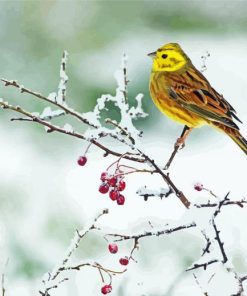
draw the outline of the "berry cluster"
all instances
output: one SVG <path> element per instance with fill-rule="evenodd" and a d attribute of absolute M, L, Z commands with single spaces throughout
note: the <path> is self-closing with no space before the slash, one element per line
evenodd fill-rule
<path fill-rule="evenodd" d="M 118 252 L 118 245 L 114 243 L 112 243 L 108 245 L 108 249 L 110 253 L 115 254 Z M 101 289 L 101 293 L 105 295 L 106 294 L 111 293 L 112 289 L 112 287 L 109 283 L 109 285 L 104 285 Z M 129 257 L 125 256 L 125 257 L 119 259 L 119 263 L 124 266 L 127 266 L 129 263 Z"/>
<path fill-rule="evenodd" d="M 109 196 L 111 200 L 116 201 L 118 205 L 123 205 L 125 202 L 125 197 L 120 193 L 125 189 L 126 185 L 125 181 L 123 180 L 123 176 L 111 175 L 106 172 L 103 172 L 101 175 L 100 180 L 101 178 L 102 183 L 99 188 L 99 192 L 103 194 L 105 194 L 109 192 Z"/>
<path fill-rule="evenodd" d="M 108 245 L 108 249 L 110 253 L 115 254 L 118 252 L 118 245 L 114 243 L 112 243 Z M 125 256 L 125 257 L 119 259 L 119 262 L 120 264 L 125 266 L 129 264 L 129 257 Z"/>

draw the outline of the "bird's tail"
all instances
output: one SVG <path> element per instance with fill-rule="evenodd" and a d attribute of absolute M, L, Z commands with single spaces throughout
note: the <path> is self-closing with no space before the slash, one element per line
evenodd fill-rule
<path fill-rule="evenodd" d="M 246 155 L 247 155 L 247 141 L 241 134 L 238 130 L 228 127 L 225 126 L 219 123 L 214 123 L 213 125 L 217 128 L 224 132 L 239 146 Z"/>

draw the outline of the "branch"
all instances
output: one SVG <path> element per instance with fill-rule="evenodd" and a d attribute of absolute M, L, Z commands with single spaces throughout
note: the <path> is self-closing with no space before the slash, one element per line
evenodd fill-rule
<path fill-rule="evenodd" d="M 78 248 L 81 241 L 87 233 L 96 228 L 95 224 L 102 215 L 108 214 L 108 209 L 104 209 L 94 220 L 93 224 L 84 231 L 79 231 L 77 230 L 75 235 L 73 239 L 72 240 L 70 247 L 68 248 L 67 253 L 61 263 L 60 267 L 51 273 L 50 279 L 53 280 L 58 276 L 65 266 L 69 260 L 71 256 L 77 248 Z"/>
<path fill-rule="evenodd" d="M 215 225 L 215 221 L 213 218 L 212 223 L 212 224 L 216 234 L 215 239 L 218 243 L 220 250 L 222 254 L 223 259 L 222 262 L 223 264 L 227 262 L 228 260 L 228 259 L 225 252 L 224 248 L 224 244 L 221 240 L 219 235 L 220 231 L 217 228 L 216 223 Z"/>
<path fill-rule="evenodd" d="M 28 117 L 30 119 L 25 119 L 25 121 L 28 121 L 37 123 L 42 125 L 48 128 L 47 132 L 57 132 L 68 135 L 91 142 L 93 144 L 102 150 L 108 155 L 110 154 L 114 156 L 120 157 L 123 155 L 110 149 L 93 139 L 88 140 L 81 134 L 77 132 L 67 130 L 62 128 L 42 119 L 39 117 L 25 110 L 18 106 L 13 106 L 6 102 L 0 101 L 0 106 L 4 109 L 9 109 L 16 112 L 24 115 Z M 124 158 L 132 161 L 139 162 L 143 163 L 145 161 L 143 159 L 137 158 L 133 156 L 131 156 L 131 153 L 127 153 L 122 157 Z"/>
<path fill-rule="evenodd" d="M 90 226 L 86 227 L 86 230 L 82 231 L 77 230 L 65 255 L 60 264 L 56 267 L 54 269 L 51 273 L 48 273 L 48 279 L 43 281 L 44 285 L 45 285 L 44 290 L 44 292 L 40 291 L 39 291 L 41 295 L 47 296 L 49 295 L 48 291 L 52 289 L 57 288 L 59 284 L 63 283 L 66 280 L 68 280 L 68 278 L 64 278 L 57 283 L 53 284 L 56 279 L 63 271 L 68 270 L 78 270 L 83 266 L 91 266 L 91 267 L 104 270 L 106 272 L 110 273 L 111 271 L 102 267 L 100 264 L 96 263 L 92 264 L 90 263 L 86 263 L 76 266 L 72 267 L 67 265 L 71 257 L 79 246 L 81 242 L 82 239 L 91 231 L 95 229 L 98 229 L 95 224 L 103 215 L 108 214 L 108 209 L 104 209 L 94 220 L 92 224 Z"/>
<path fill-rule="evenodd" d="M 162 188 L 158 191 L 159 190 L 151 190 L 146 188 L 146 186 L 139 188 L 136 193 L 140 196 L 143 197 L 145 201 L 147 201 L 149 197 L 158 197 L 162 199 L 163 197 L 167 198 L 169 195 L 173 193 L 173 191 L 170 187 L 169 189 Z M 155 172 L 154 170 L 153 172 Z"/>
<path fill-rule="evenodd" d="M 211 242 L 209 238 L 206 234 L 205 231 L 202 231 L 202 233 L 206 241 L 206 245 L 202 252 L 202 255 L 200 256 L 204 256 L 206 253 L 210 253 L 209 249 L 211 245 Z"/>
<path fill-rule="evenodd" d="M 246 203 L 247 205 L 247 200 L 245 199 L 244 199 L 237 201 L 227 200 L 221 205 L 223 206 L 232 205 L 236 205 L 242 208 L 243 208 Z M 202 204 L 194 204 L 193 206 L 197 208 L 198 208 L 215 207 L 219 205 L 218 203 L 212 203 L 209 201 L 208 203 Z"/>
<path fill-rule="evenodd" d="M 139 153 L 146 161 L 146 162 L 150 164 L 158 174 L 160 174 L 163 179 L 169 187 L 169 193 L 167 196 L 172 193 L 172 190 L 184 205 L 187 208 L 189 208 L 190 204 L 189 200 L 186 198 L 182 191 L 179 190 L 175 185 L 170 178 L 168 172 L 166 175 L 160 168 L 155 162 L 155 161 L 151 159 L 151 158 L 138 148 L 135 149 L 139 152 Z M 120 129 L 123 129 L 115 122 L 114 121 L 114 125 Z M 126 133 L 126 134 L 129 138 L 132 142 L 133 140 L 127 132 Z"/>
<path fill-rule="evenodd" d="M 247 276 L 245 276 L 241 277 L 235 270 L 231 268 L 227 268 L 226 270 L 233 273 L 236 280 L 237 280 L 238 286 L 238 290 L 236 294 L 232 294 L 229 296 L 243 296 L 246 294 L 243 294 L 244 292 L 243 282 L 246 280 L 247 280 Z"/>
<path fill-rule="evenodd" d="M 222 207 L 223 206 L 225 202 L 229 201 L 228 195 L 229 197 L 229 191 L 224 198 L 224 199 L 219 202 L 218 206 L 213 215 L 212 219 L 212 223 L 215 233 L 216 234 L 215 239 L 218 243 L 220 250 L 222 254 L 223 259 L 222 262 L 223 264 L 227 262 L 228 260 L 228 259 L 225 252 L 224 248 L 224 244 L 221 240 L 219 235 L 220 233 L 220 232 L 217 227 L 215 221 L 215 219 L 220 212 Z"/>
<path fill-rule="evenodd" d="M 13 80 L 1 79 L 5 84 L 5 86 L 11 86 L 19 89 L 23 93 L 27 93 L 39 99 L 54 105 L 68 114 L 91 127 L 100 130 L 96 137 L 100 138 L 108 135 L 111 137 L 126 145 L 134 151 L 138 152 L 141 157 L 137 157 L 132 153 L 125 153 L 123 157 L 125 159 L 141 163 L 147 163 L 153 167 L 158 174 L 160 174 L 163 179 L 169 187 L 183 203 L 185 207 L 189 208 L 190 204 L 189 200 L 185 196 L 182 191 L 178 189 L 170 178 L 169 175 L 164 173 L 152 159 L 134 145 L 135 141 L 133 135 L 137 135 L 140 134 L 132 124 L 132 120 L 133 120 L 139 117 L 145 117 L 147 114 L 141 109 L 141 103 L 142 95 L 140 94 L 136 96 L 137 107 L 129 107 L 127 100 L 127 84 L 128 82 L 126 72 L 126 58 L 124 56 L 122 68 L 123 74 L 120 75 L 122 80 L 117 79 L 118 83 L 118 87 L 116 91 L 116 96 L 104 95 L 98 99 L 98 103 L 94 109 L 94 111 L 83 115 L 68 107 L 63 100 L 56 100 L 53 95 L 51 99 L 51 94 L 47 97 L 41 94 L 24 87 L 24 86 Z M 90 142 L 104 151 L 106 156 L 109 154 L 119 157 L 123 155 L 110 149 L 101 144 L 89 133 L 91 137 L 87 137 L 84 135 L 55 126 L 42 118 L 26 111 L 19 107 L 12 106 L 5 102 L 0 103 L 3 108 L 7 108 L 20 113 L 28 117 L 20 120 L 36 122 L 49 128 L 49 132 L 55 131 L 79 138 Z M 105 103 L 110 100 L 120 108 L 121 116 L 121 122 L 118 124 L 114 122 L 114 126 L 131 141 L 131 145 L 122 138 L 117 131 L 113 132 L 104 129 L 100 124 L 98 119 L 100 116 L 100 111 L 105 108 Z M 67 80 L 67 76 L 65 72 L 65 68 L 67 57 L 65 52 L 64 54 L 60 71 L 60 86 L 59 84 L 60 95 L 65 97 L 66 84 Z M 94 114 L 92 119 L 91 114 Z"/>
<path fill-rule="evenodd" d="M 207 292 L 204 292 L 198 280 L 197 276 L 193 273 L 194 278 L 198 286 L 202 292 L 204 296 L 209 296 Z"/>
<path fill-rule="evenodd" d="M 134 139 L 128 131 L 123 128 L 119 125 L 117 123 L 115 120 L 112 120 L 108 118 L 104 121 L 107 123 L 109 123 L 118 128 L 121 132 L 121 134 L 122 134 L 128 137 L 130 141 L 133 145 L 135 145 L 135 141 Z"/>
<path fill-rule="evenodd" d="M 174 192 L 176 195 L 184 205 L 187 208 L 191 207 L 190 206 L 190 202 L 185 196 L 182 191 L 179 190 L 172 181 L 169 176 L 169 174 L 165 174 L 155 162 L 154 160 L 153 160 L 143 152 L 139 149 L 138 148 L 139 153 L 145 158 L 147 162 L 151 164 L 153 167 L 161 176 L 168 185 Z"/>
<path fill-rule="evenodd" d="M 171 228 L 158 231 L 154 232 L 150 231 L 146 231 L 143 233 L 135 235 L 131 235 L 113 234 L 108 234 L 105 236 L 109 236 L 117 238 L 113 241 L 118 242 L 116 241 L 130 240 L 138 240 L 145 237 L 151 236 L 155 236 L 157 237 L 163 235 L 168 234 L 185 229 L 196 227 L 195 221 L 191 223 L 187 224 L 175 227 L 176 228 Z"/>
<path fill-rule="evenodd" d="M 64 104 L 62 104 L 53 100 L 48 97 L 45 96 L 40 93 L 32 91 L 32 90 L 27 88 L 22 85 L 21 85 L 15 80 L 8 80 L 4 78 L 2 78 L 1 81 L 5 83 L 4 84 L 6 87 L 11 86 L 20 89 L 20 92 L 23 93 L 27 93 L 39 99 L 47 102 L 58 107 L 59 108 L 65 111 L 66 114 L 69 114 L 76 118 L 80 121 L 92 127 L 97 128 L 99 127 L 91 123 L 85 118 L 80 114 L 72 109 L 68 107 Z"/>
<path fill-rule="evenodd" d="M 96 262 L 92 263 L 86 262 L 88 263 L 80 263 L 76 265 L 72 266 L 64 267 L 62 267 L 58 270 L 61 272 L 67 270 L 81 270 L 82 267 L 88 267 L 88 266 L 102 270 L 108 273 L 110 273 L 114 275 L 117 274 L 121 274 L 125 272 L 126 272 L 127 269 L 125 269 L 122 271 L 117 271 L 106 268 L 102 266 L 98 263 Z"/>
<path fill-rule="evenodd" d="M 187 271 L 196 270 L 194 269 L 203 268 L 205 271 L 209 265 L 219 262 L 219 260 L 215 259 L 211 260 L 207 262 L 198 264 L 195 264 L 191 267 L 185 270 Z"/>
<path fill-rule="evenodd" d="M 185 140 L 192 129 L 193 128 L 190 128 L 185 125 L 182 132 L 180 136 L 177 140 L 174 146 L 174 149 L 167 163 L 166 164 L 164 169 L 167 170 L 169 169 L 171 164 L 179 150 L 181 150 L 185 145 Z"/>

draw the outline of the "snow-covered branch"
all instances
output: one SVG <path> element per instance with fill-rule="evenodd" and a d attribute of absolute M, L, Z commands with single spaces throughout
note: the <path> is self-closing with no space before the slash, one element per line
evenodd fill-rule
<path fill-rule="evenodd" d="M 66 97 L 68 77 L 66 73 L 68 53 L 64 51 L 60 67 L 60 78 L 57 91 L 51 93 L 46 96 L 23 86 L 14 80 L 1 79 L 5 86 L 11 86 L 47 104 L 43 110 L 32 113 L 21 106 L 11 104 L 6 100 L 0 98 L 0 107 L 5 110 L 10 110 L 23 117 L 11 119 L 15 121 L 25 121 L 32 122 L 44 127 L 46 132 L 52 133 L 56 132 L 88 142 L 84 155 L 79 157 L 78 164 L 83 167 L 86 163 L 88 150 L 93 145 L 103 151 L 105 158 L 109 155 L 117 157 L 101 174 L 99 192 L 103 194 L 109 193 L 109 197 L 119 205 L 123 205 L 126 199 L 122 193 L 126 186 L 125 177 L 131 174 L 149 174 L 151 179 L 154 174 L 159 176 L 161 181 L 160 189 L 156 188 L 152 189 L 147 188 L 146 184 L 138 184 L 136 193 L 146 201 L 151 197 L 167 198 L 173 197 L 178 198 L 186 209 L 186 215 L 190 218 L 186 223 L 183 219 L 174 225 L 164 223 L 162 227 L 154 228 L 150 231 L 144 230 L 136 234 L 120 234 L 116 233 L 106 234 L 104 230 L 97 227 L 97 222 L 100 217 L 108 213 L 105 209 L 94 221 L 82 230 L 76 232 L 61 262 L 50 272 L 45 275 L 42 287 L 39 292 L 42 296 L 49 296 L 52 291 L 70 279 L 70 272 L 76 272 L 85 267 L 91 267 L 98 271 L 103 283 L 105 274 L 110 282 L 102 287 L 102 294 L 109 294 L 112 289 L 112 276 L 121 274 L 127 271 L 127 266 L 131 260 L 135 261 L 134 254 L 139 248 L 141 239 L 143 244 L 146 237 L 157 237 L 187 230 L 198 231 L 204 242 L 200 258 L 187 267 L 186 271 L 199 270 L 206 272 L 213 266 L 220 265 L 229 272 L 233 273 L 239 288 L 236 296 L 241 296 L 244 292 L 243 282 L 247 279 L 245 275 L 241 276 L 231 267 L 227 266 L 229 253 L 225 248 L 220 228 L 217 223 L 217 218 L 224 210 L 225 206 L 236 206 L 243 208 L 247 203 L 246 199 L 231 200 L 228 193 L 222 200 L 211 191 L 200 185 L 194 186 L 197 191 L 205 191 L 215 200 L 202 203 L 191 203 L 185 194 L 176 186 L 169 173 L 165 172 L 161 165 L 155 160 L 153 155 L 149 155 L 141 144 L 142 131 L 138 130 L 134 122 L 140 118 L 145 118 L 148 114 L 143 110 L 142 103 L 143 95 L 140 93 L 135 96 L 133 105 L 131 105 L 128 95 L 127 56 L 123 56 L 121 68 L 115 75 L 117 86 L 114 94 L 104 94 L 98 98 L 95 106 L 92 111 L 81 113 L 70 107 Z M 116 271 L 98 262 L 90 261 L 71 262 L 72 256 L 90 231 L 97 230 L 103 232 L 102 237 L 108 242 L 112 240 L 108 247 L 111 253 L 117 253 L 118 245 L 125 241 L 131 241 L 133 244 L 126 257 L 120 258 L 119 263 L 126 268 Z M 109 102 L 119 111 L 120 117 L 118 121 L 111 118 L 103 118 L 103 112 L 108 111 Z M 77 120 L 87 128 L 85 132 L 79 132 L 72 127 L 69 120 L 73 118 Z M 194 212 L 201 213 L 205 208 L 208 213 L 207 222 L 202 225 L 198 218 L 200 214 L 194 217 Z M 175 145 L 174 149 L 167 164 L 166 169 L 170 166 L 181 145 Z M 112 138 L 115 144 L 121 144 L 121 150 L 118 145 L 112 145 L 105 141 L 103 145 L 101 139 Z M 60 126 L 56 125 L 53 120 L 60 116 L 65 121 Z M 194 275 L 196 282 L 200 287 L 199 279 Z M 185 136 L 186 128 L 181 136 Z M 4 296 L 5 291 L 3 287 L 2 294 Z M 209 295 L 206 291 L 203 295 Z M 130 160 L 133 165 L 129 166 Z"/>
<path fill-rule="evenodd" d="M 165 173 L 155 161 L 152 156 L 147 155 L 139 143 L 142 132 L 135 127 L 134 122 L 139 118 L 143 118 L 147 116 L 142 107 L 142 101 L 143 95 L 138 93 L 135 98 L 136 106 L 130 106 L 127 89 L 128 82 L 126 65 L 127 61 L 127 56 L 123 56 L 121 69 L 116 72 L 115 77 L 117 81 L 117 86 L 115 95 L 105 94 L 98 98 L 97 103 L 92 112 L 80 113 L 71 108 L 65 100 L 66 90 L 66 85 L 68 78 L 65 70 L 68 56 L 65 50 L 60 67 L 60 81 L 57 93 L 52 93 L 47 96 L 27 88 L 20 84 L 15 80 L 1 79 L 6 87 L 11 86 L 19 89 L 23 93 L 27 93 L 38 99 L 46 102 L 52 105 L 56 106 L 57 110 L 53 110 L 48 106 L 41 112 L 36 112 L 32 113 L 19 106 L 14 106 L 6 102 L 6 100 L 0 100 L 0 106 L 4 109 L 9 109 L 25 116 L 24 118 L 13 118 L 15 120 L 35 122 L 45 127 L 46 132 L 58 132 L 82 139 L 91 143 L 104 151 L 104 156 L 111 155 L 146 165 L 151 166 L 155 172 L 160 175 L 162 179 L 187 208 L 189 207 L 190 203 L 181 190 L 177 188 L 175 184 L 171 179 L 169 175 Z M 89 127 L 83 134 L 76 132 L 72 126 L 67 121 L 62 128 L 50 122 L 55 117 L 64 115 L 65 114 L 74 118 Z M 102 111 L 107 109 L 107 103 L 112 102 L 119 111 L 121 116 L 119 123 L 109 118 L 105 119 L 105 124 L 102 123 Z M 99 142 L 101 139 L 108 136 L 125 145 L 127 151 L 123 154 L 110 147 L 107 147 Z M 107 127 L 107 123 L 111 125 L 111 127 Z"/>

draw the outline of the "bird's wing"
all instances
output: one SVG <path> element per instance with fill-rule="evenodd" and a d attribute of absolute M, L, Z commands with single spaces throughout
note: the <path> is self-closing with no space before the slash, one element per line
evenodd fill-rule
<path fill-rule="evenodd" d="M 234 118 L 240 122 L 239 118 L 236 116 L 236 112 L 232 106 L 218 93 L 212 88 L 206 78 L 195 68 L 192 66 L 183 73 L 167 73 L 165 77 L 165 84 L 170 86 L 169 92 L 171 100 L 172 98 L 183 107 L 188 110 L 193 112 L 202 117 L 210 121 L 215 121 L 223 124 L 227 126 L 235 129 L 239 129 L 233 119 Z"/>

